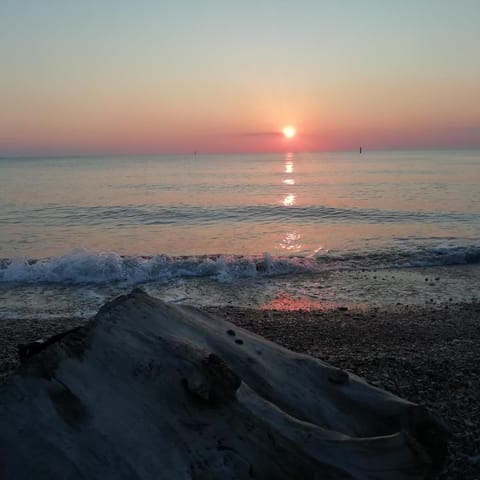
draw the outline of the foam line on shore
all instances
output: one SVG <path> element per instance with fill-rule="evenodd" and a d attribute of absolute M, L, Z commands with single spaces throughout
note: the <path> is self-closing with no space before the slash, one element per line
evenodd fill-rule
<path fill-rule="evenodd" d="M 227 282 L 242 278 L 312 273 L 319 273 L 327 270 L 375 268 L 420 267 L 473 264 L 480 262 L 480 246 L 471 246 L 444 246 L 392 253 L 387 251 L 361 254 L 328 252 L 309 257 L 295 256 L 273 256 L 267 253 L 255 255 L 213 255 L 191 256 L 170 256 L 161 254 L 150 256 L 123 256 L 116 252 L 100 252 L 84 249 L 77 249 L 59 256 L 42 259 L 26 259 L 22 258 L 4 259 L 0 261 L 0 283 L 29 283 L 100 284 L 112 282 L 123 282 L 134 284 L 150 281 L 166 281 L 173 278 L 207 277 L 222 282 Z"/>

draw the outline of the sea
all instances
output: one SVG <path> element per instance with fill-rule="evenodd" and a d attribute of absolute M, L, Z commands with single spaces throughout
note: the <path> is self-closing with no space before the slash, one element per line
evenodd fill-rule
<path fill-rule="evenodd" d="M 88 318 L 105 302 L 138 287 L 169 302 L 205 306 L 240 307 L 281 310 L 382 307 L 480 301 L 480 150 L 408 151 L 367 151 L 362 152 L 241 154 L 195 154 L 181 155 L 0 158 L 0 318 Z"/>

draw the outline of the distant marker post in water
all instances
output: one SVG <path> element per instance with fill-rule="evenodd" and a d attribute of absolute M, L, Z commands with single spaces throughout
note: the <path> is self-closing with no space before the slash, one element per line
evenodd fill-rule
<path fill-rule="evenodd" d="M 359 153 L 362 154 L 362 147 L 359 148 Z"/>

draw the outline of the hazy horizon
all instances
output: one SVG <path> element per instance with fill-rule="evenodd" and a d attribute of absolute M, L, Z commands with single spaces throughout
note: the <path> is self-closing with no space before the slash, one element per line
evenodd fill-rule
<path fill-rule="evenodd" d="M 137 157 L 185 156 L 215 156 L 219 155 L 232 156 L 238 155 L 273 154 L 289 153 L 302 154 L 337 154 L 346 153 L 359 154 L 359 148 L 354 149 L 340 150 L 301 150 L 257 151 L 221 151 L 215 152 L 203 151 L 187 151 L 150 153 L 122 152 L 118 153 L 114 152 L 96 153 L 95 152 L 63 153 L 25 154 L 17 152 L 13 154 L 0 154 L 0 159 L 17 159 L 68 158 L 86 158 Z M 362 146 L 362 155 L 370 152 L 375 153 L 398 152 L 396 153 L 421 152 L 476 151 L 480 150 L 480 146 L 450 147 L 443 147 L 403 148 L 377 149 L 373 148 L 369 149 Z"/>

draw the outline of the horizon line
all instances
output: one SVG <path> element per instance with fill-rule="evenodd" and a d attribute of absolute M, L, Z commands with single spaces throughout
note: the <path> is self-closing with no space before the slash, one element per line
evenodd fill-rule
<path fill-rule="evenodd" d="M 164 152 L 152 153 L 128 152 L 80 153 L 54 153 L 50 154 L 46 153 L 36 154 L 4 154 L 0 153 L 0 159 L 31 159 L 54 158 L 86 158 L 123 157 L 133 156 L 140 157 L 173 156 L 182 156 L 189 155 L 193 156 L 212 155 L 242 155 L 265 154 L 304 153 L 358 153 L 361 146 L 363 155 L 368 152 L 393 152 L 432 151 L 457 151 L 480 150 L 480 146 L 448 147 L 430 146 L 432 147 L 413 147 L 369 148 L 359 145 L 356 149 L 299 150 L 292 149 L 279 151 L 245 151 L 243 152 L 229 151 L 218 152 L 210 151 L 201 152 L 197 150 L 193 150 L 188 152 Z"/>

